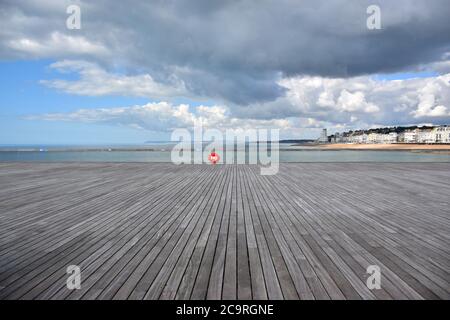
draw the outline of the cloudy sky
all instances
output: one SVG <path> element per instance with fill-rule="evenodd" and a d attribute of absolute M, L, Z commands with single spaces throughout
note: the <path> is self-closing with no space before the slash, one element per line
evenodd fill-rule
<path fill-rule="evenodd" d="M 141 143 L 147 140 L 168 140 L 172 129 L 191 126 L 197 120 L 202 120 L 205 126 L 217 128 L 280 128 L 282 138 L 316 138 L 322 127 L 334 131 L 384 126 L 416 124 L 450 124 L 450 6 L 448 0 L 380 0 L 376 1 L 312 0 L 222 0 L 85 1 L 39 0 L 0 0 L 0 82 L 1 88 L 0 111 L 0 144 Z M 381 30 L 367 29 L 367 6 L 377 4 L 381 10 Z M 67 6 L 74 4 L 81 8 L 81 29 L 67 29 Z"/>

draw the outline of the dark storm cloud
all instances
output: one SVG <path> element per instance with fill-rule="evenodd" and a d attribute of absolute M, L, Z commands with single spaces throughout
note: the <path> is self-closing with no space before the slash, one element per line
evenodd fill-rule
<path fill-rule="evenodd" d="M 82 30 L 65 30 L 65 7 L 73 1 L 2 1 L 0 13 L 5 27 L 0 33 L 0 54 L 5 58 L 42 56 L 54 58 L 89 58 L 108 69 L 123 68 L 129 73 L 149 72 L 156 81 L 167 82 L 174 76 L 184 81 L 188 90 L 192 93 L 241 105 L 273 101 L 284 95 L 285 90 L 276 83 L 280 78 L 301 75 L 315 75 L 325 77 L 352 77 L 357 75 L 401 71 L 439 60 L 444 53 L 450 50 L 450 6 L 448 0 L 414 1 L 410 0 L 348 1 L 341 0 L 215 1 L 207 0 L 161 1 L 89 1 L 80 3 L 82 14 Z M 84 52 L 71 51 L 64 47 L 64 37 L 46 41 L 53 32 L 64 35 L 83 37 L 88 43 Z M 371 31 L 366 28 L 366 9 L 371 3 L 381 6 L 382 30 Z M 24 51 L 13 42 L 21 38 L 31 39 L 49 46 L 63 46 L 42 53 L 38 50 Z"/>

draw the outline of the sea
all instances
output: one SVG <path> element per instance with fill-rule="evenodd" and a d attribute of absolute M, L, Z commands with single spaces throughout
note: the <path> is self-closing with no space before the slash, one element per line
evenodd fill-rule
<path fill-rule="evenodd" d="M 12 162 L 16 161 L 25 162 L 172 162 L 171 153 L 176 144 L 172 142 L 152 142 L 152 143 L 129 145 L 119 145 L 115 144 L 105 145 L 0 145 L 0 162 Z M 279 162 L 380 162 L 450 162 L 450 152 L 434 151 L 384 151 L 378 150 L 374 151 L 362 150 L 326 150 L 312 146 L 300 146 L 287 143 L 279 143 Z M 251 154 L 251 146 L 247 144 L 240 146 L 236 146 L 235 154 L 243 154 L 247 162 Z M 269 149 L 269 157 L 271 156 Z"/>

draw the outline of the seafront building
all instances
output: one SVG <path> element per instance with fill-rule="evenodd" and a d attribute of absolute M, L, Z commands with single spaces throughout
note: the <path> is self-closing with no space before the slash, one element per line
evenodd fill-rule
<path fill-rule="evenodd" d="M 416 136 L 417 143 L 434 143 L 436 142 L 435 133 L 434 129 L 426 129 L 422 130 L 419 130 L 417 133 L 417 138 Z"/>
<path fill-rule="evenodd" d="M 323 129 L 322 132 L 322 133 L 319 139 L 318 140 L 319 143 L 328 143 L 329 141 L 327 134 L 327 129 Z"/>
<path fill-rule="evenodd" d="M 450 127 L 448 126 L 444 126 L 446 127 L 441 127 L 435 128 L 435 138 L 437 143 L 450 143 Z"/>
<path fill-rule="evenodd" d="M 416 141 L 417 135 L 416 130 L 412 130 L 408 131 L 405 131 L 399 134 L 398 141 L 398 142 L 403 143 L 415 143 Z"/>
<path fill-rule="evenodd" d="M 446 143 L 450 143 L 450 126 L 435 126 L 431 127 L 424 127 L 405 128 L 399 127 L 361 130 L 338 133 L 328 137 L 328 142 L 335 143 L 346 143 L 369 144 L 382 144 L 405 143 L 418 143 L 423 144 Z M 326 131 L 322 131 L 322 135 L 319 139 L 319 142 L 323 142 Z"/>

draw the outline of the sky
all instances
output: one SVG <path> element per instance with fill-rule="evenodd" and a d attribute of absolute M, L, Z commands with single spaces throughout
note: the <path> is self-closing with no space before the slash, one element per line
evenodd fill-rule
<path fill-rule="evenodd" d="M 450 124 L 450 7 L 447 0 L 386 0 L 353 2 L 341 0 L 281 0 L 277 1 L 255 0 L 212 1 L 208 0 L 181 0 L 127 1 L 1 0 L 0 8 L 0 145 L 30 144 L 121 144 L 168 140 L 175 128 L 191 128 L 196 121 L 201 121 L 205 127 L 220 129 L 278 128 L 281 138 L 300 139 L 318 137 L 323 127 L 331 132 L 399 125 Z M 80 29 L 67 29 L 66 21 L 72 15 L 66 11 L 71 4 L 80 7 Z M 374 3 L 380 8 L 380 29 L 369 29 L 367 8 Z"/>

